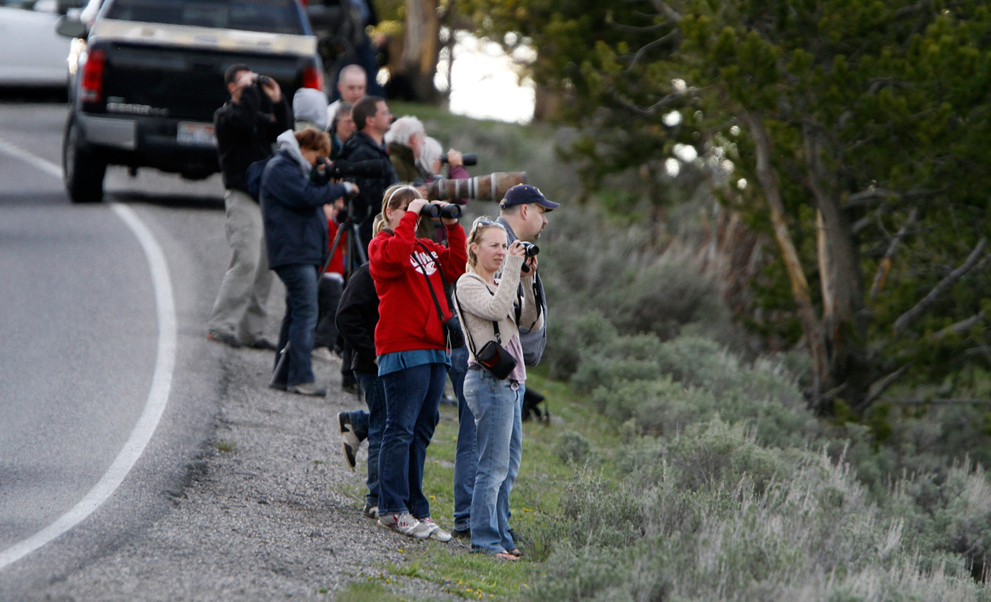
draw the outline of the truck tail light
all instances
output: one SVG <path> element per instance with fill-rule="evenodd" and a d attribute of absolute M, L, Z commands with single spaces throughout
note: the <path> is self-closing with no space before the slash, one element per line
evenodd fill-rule
<path fill-rule="evenodd" d="M 102 99 L 102 89 L 104 77 L 106 60 L 105 51 L 97 49 L 90 52 L 82 70 L 82 77 L 80 89 L 80 97 L 83 102 L 100 102 Z"/>
<path fill-rule="evenodd" d="M 312 88 L 318 90 L 323 91 L 323 73 L 314 65 L 309 65 L 304 68 L 302 75 L 302 84 L 304 88 Z"/>

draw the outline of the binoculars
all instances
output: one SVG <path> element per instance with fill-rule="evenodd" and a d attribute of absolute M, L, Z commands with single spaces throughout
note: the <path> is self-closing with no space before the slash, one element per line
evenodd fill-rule
<path fill-rule="evenodd" d="M 428 203 L 421 208 L 419 215 L 434 218 L 447 218 L 458 219 L 462 214 L 461 206 L 452 204 L 442 205 L 435 203 Z"/>

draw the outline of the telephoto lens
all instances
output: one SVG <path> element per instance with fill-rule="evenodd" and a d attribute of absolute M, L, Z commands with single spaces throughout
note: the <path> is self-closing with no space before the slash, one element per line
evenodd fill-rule
<path fill-rule="evenodd" d="M 524 251 L 525 257 L 534 257 L 538 255 L 539 251 L 539 247 L 536 245 L 525 241 L 521 241 Z"/>

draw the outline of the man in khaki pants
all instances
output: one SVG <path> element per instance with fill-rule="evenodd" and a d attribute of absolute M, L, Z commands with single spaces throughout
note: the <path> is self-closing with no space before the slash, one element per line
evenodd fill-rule
<path fill-rule="evenodd" d="M 206 338 L 235 347 L 245 345 L 255 348 L 275 350 L 275 345 L 262 335 L 268 314 L 265 305 L 272 285 L 272 275 L 268 267 L 260 205 L 246 190 L 245 174 L 250 163 L 270 157 L 277 136 L 293 126 L 291 112 L 278 84 L 273 79 L 253 73 L 248 65 L 234 64 L 225 71 L 225 82 L 232 98 L 213 115 L 218 152 L 225 189 L 226 224 L 225 234 L 232 251 L 231 261 L 223 280 L 210 317 Z"/>

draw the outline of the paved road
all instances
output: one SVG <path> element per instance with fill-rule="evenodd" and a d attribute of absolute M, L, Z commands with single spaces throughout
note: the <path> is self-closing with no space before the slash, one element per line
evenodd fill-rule
<path fill-rule="evenodd" d="M 210 418 L 216 410 L 218 364 L 202 335 L 203 324 L 227 258 L 222 235 L 222 187 L 217 177 L 196 184 L 152 172 L 133 178 L 118 168 L 107 175 L 108 204 L 71 206 L 57 177 L 65 107 L 58 104 L 0 104 L 0 386 L 0 599 L 16 585 L 29 585 L 67 571 L 166 509 L 162 490 L 180 491 L 188 468 L 209 433 Z M 43 532 L 68 515 L 80 525 L 19 561 L 24 549 L 15 546 Z M 157 245 L 168 270 L 156 282 L 148 254 L 133 227 L 147 226 L 145 244 Z M 167 326 L 176 344 L 163 350 Z M 140 457 L 119 488 L 115 487 L 135 459 Z M 172 303 L 171 315 L 161 314 L 163 304 Z M 125 221 L 130 215 L 138 219 L 132 227 Z M 113 465 L 117 475 L 106 475 Z"/>
<path fill-rule="evenodd" d="M 57 105 L 0 103 L 0 600 L 116 600 L 124 601 L 325 599 L 352 581 L 378 580 L 385 564 L 398 563 L 415 547 L 439 546 L 459 555 L 468 553 L 466 544 L 412 541 L 362 518 L 366 453 L 362 448 L 357 472 L 343 466 L 336 424 L 337 412 L 362 406 L 355 397 L 340 392 L 339 364 L 314 364 L 317 380 L 332 392 L 322 400 L 267 389 L 273 354 L 207 342 L 203 330 L 230 253 L 223 238 L 224 213 L 219 178 L 194 184 L 150 171 L 131 179 L 124 170 L 112 169 L 107 178 L 108 203 L 72 207 L 62 191 L 57 168 L 64 108 Z M 404 599 L 453 599 L 453 583 L 392 574 L 388 589 Z M 166 264 L 174 311 L 161 312 L 161 276 L 127 219 L 144 225 Z M 25 556 L 17 548 L 67 515 L 84 520 Z M 144 437 L 148 445 L 112 494 L 103 491 L 119 470 L 123 450 Z M 154 396 L 167 352 L 170 314 L 174 339 L 167 404 Z M 283 289 L 277 282 L 270 304 L 269 334 L 277 333 Z M 428 457 L 430 467 L 450 483 L 453 466 Z M 146 427 L 157 403 L 161 414 L 151 435 Z M 441 420 L 455 422 L 457 413 L 445 407 Z M 435 516 L 440 525 L 450 528 L 450 516 Z M 447 487 L 436 496 L 451 496 Z"/>

